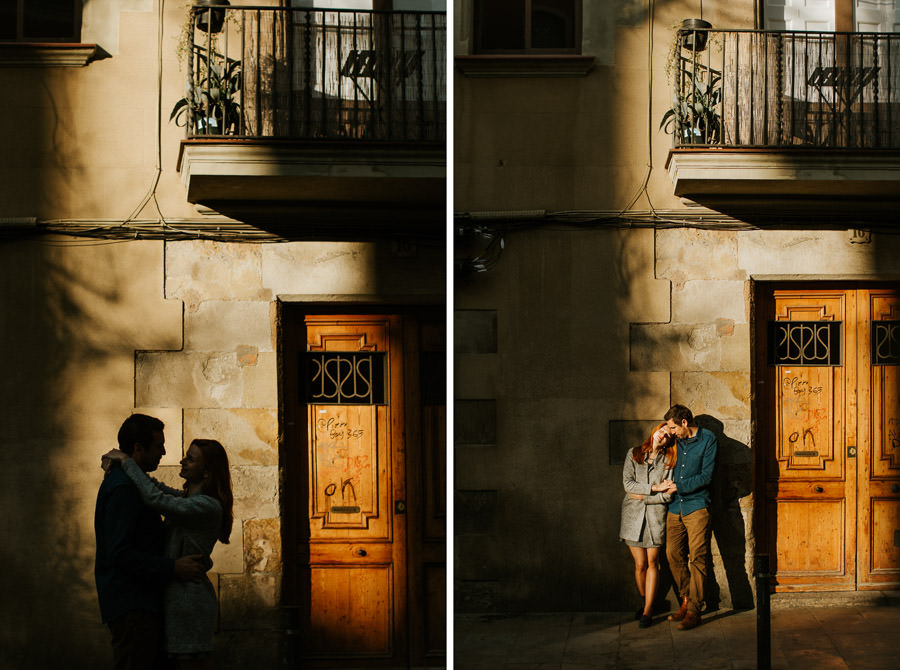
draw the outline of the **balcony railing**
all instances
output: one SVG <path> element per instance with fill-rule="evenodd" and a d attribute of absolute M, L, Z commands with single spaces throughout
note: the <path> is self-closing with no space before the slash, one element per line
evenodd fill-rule
<path fill-rule="evenodd" d="M 443 142 L 446 135 L 446 13 L 433 12 L 372 11 L 254 7 L 226 7 L 211 9 L 192 8 L 193 30 L 187 92 L 176 118 L 187 127 L 187 137 L 277 138 L 395 142 Z"/>
<path fill-rule="evenodd" d="M 745 147 L 880 149 L 900 149 L 900 34 L 871 33 L 732 31 L 695 31 L 682 29 L 678 32 L 672 55 L 674 86 L 673 107 L 664 118 L 669 131 L 674 133 L 676 147 L 700 146 Z"/>

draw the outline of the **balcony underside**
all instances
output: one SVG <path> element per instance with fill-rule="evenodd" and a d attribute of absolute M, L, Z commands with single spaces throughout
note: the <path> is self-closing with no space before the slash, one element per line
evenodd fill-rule
<path fill-rule="evenodd" d="M 329 224 L 354 224 L 354 229 L 375 231 L 387 227 L 424 231 L 433 228 L 438 232 L 444 223 L 445 189 L 445 150 L 441 144 L 425 145 L 371 144 L 332 142 L 294 142 L 282 140 L 194 139 L 182 141 L 178 166 L 191 203 L 205 206 L 238 220 L 270 227 L 316 230 L 327 238 Z"/>
<path fill-rule="evenodd" d="M 675 194 L 720 211 L 739 210 L 745 206 L 761 213 L 773 214 L 790 207 L 794 216 L 804 213 L 816 215 L 826 212 L 834 216 L 853 218 L 861 213 L 880 214 L 890 212 L 894 217 L 900 200 L 900 151 L 800 150 L 758 149 L 677 148 L 670 151 L 667 163 Z"/>

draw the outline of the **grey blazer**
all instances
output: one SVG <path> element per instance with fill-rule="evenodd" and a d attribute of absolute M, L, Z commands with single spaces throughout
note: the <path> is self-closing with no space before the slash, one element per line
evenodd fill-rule
<path fill-rule="evenodd" d="M 620 538 L 636 542 L 641 540 L 641 531 L 645 523 L 649 536 L 643 539 L 651 539 L 653 543 L 660 546 L 664 544 L 667 506 L 673 496 L 668 494 L 651 492 L 651 486 L 672 478 L 673 471 L 661 462 L 637 464 L 633 459 L 630 448 L 625 456 L 623 471 L 623 485 L 626 493 L 622 504 Z M 643 501 L 630 498 L 629 493 L 644 495 Z"/>

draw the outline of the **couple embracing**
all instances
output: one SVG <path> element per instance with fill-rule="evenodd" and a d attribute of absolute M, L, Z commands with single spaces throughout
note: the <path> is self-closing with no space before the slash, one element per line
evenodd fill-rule
<path fill-rule="evenodd" d="M 659 581 L 660 565 L 660 550 L 664 547 L 680 600 L 680 608 L 668 617 L 668 621 L 677 621 L 679 630 L 689 630 L 701 624 L 700 613 L 704 600 L 704 583 L 709 572 L 711 527 L 710 508 L 710 490 L 717 449 L 717 440 L 713 433 L 696 425 L 691 410 L 682 405 L 674 405 L 665 413 L 664 420 L 642 444 L 627 452 L 623 470 L 623 483 L 626 493 L 622 506 L 620 537 L 629 548 L 635 563 L 635 580 L 643 601 L 636 613 L 641 628 L 652 626 L 653 605 Z"/>

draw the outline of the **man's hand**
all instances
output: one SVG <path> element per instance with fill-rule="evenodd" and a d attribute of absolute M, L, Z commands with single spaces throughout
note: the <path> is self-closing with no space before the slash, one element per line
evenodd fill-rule
<path fill-rule="evenodd" d="M 202 582 L 206 571 L 206 567 L 203 561 L 203 555 L 190 555 L 176 559 L 174 567 L 174 575 L 176 579 L 183 581 Z"/>

